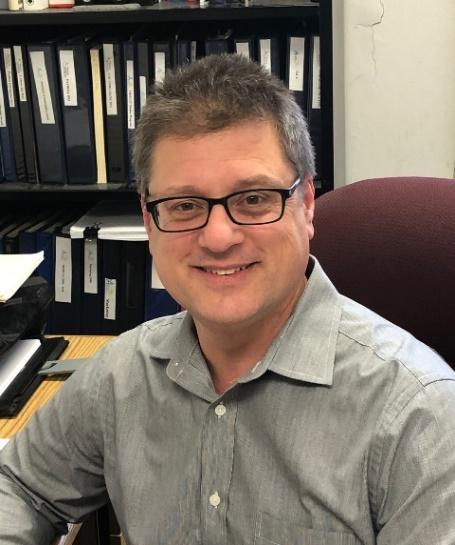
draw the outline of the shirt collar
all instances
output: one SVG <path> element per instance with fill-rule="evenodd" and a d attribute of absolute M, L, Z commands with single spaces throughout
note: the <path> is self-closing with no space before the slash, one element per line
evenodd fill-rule
<path fill-rule="evenodd" d="M 328 386 L 332 385 L 337 338 L 341 314 L 340 296 L 314 257 L 310 256 L 309 270 L 312 270 L 304 291 L 293 313 L 271 345 L 264 358 L 245 376 L 238 382 L 247 382 L 259 377 L 268 370 L 293 379 Z M 191 316 L 185 312 L 178 315 L 154 321 L 146 325 L 155 332 L 153 343 L 149 347 L 151 356 L 160 359 L 169 360 L 168 375 L 175 380 L 181 375 L 183 369 L 190 365 L 199 377 L 200 381 L 206 386 L 210 383 L 210 376 L 199 346 Z"/>

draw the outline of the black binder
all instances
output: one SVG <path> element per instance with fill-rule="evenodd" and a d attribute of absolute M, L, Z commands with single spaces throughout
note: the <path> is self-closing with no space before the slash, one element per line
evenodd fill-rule
<path fill-rule="evenodd" d="M 144 295 L 145 273 L 145 260 L 148 249 L 148 244 L 144 241 L 122 241 L 122 260 L 121 264 L 122 268 L 120 287 L 120 315 L 122 332 L 131 329 L 143 322 L 144 318 L 144 308 L 145 304 Z"/>
<path fill-rule="evenodd" d="M 309 66 L 308 59 L 308 38 L 305 34 L 288 36 L 287 41 L 286 70 L 286 82 L 289 89 L 293 91 L 296 100 L 306 117 L 308 113 L 308 70 Z"/>
<path fill-rule="evenodd" d="M 316 173 L 320 176 L 322 172 L 322 118 L 320 88 L 320 37 L 315 35 L 310 36 L 309 59 L 309 74 L 308 97 L 308 122 L 311 139 L 315 150 L 316 160 Z"/>
<path fill-rule="evenodd" d="M 80 334 L 80 329 L 81 283 L 83 260 L 83 241 L 80 239 L 70 239 L 70 228 L 74 221 L 73 219 L 71 222 L 63 226 L 54 236 L 54 301 L 52 311 L 52 327 L 54 332 L 69 334 Z"/>
<path fill-rule="evenodd" d="M 103 306 L 103 297 L 102 256 L 102 245 L 97 236 L 98 230 L 98 225 L 84 228 L 83 249 L 83 269 L 81 287 L 81 334 L 97 334 L 101 333 L 101 325 Z"/>
<path fill-rule="evenodd" d="M 155 41 L 152 43 L 153 63 L 152 61 L 153 69 L 153 81 L 155 84 L 163 81 L 166 71 L 172 67 L 172 50 L 171 41 Z"/>
<path fill-rule="evenodd" d="M 138 118 L 138 114 L 139 110 L 138 106 L 139 102 L 137 79 L 136 72 L 137 72 L 136 49 L 136 44 L 131 40 L 123 42 L 124 78 L 125 103 L 126 107 L 126 122 L 127 138 L 128 160 L 128 180 L 131 182 L 135 180 L 135 176 L 133 166 L 133 146 L 134 132 Z"/>
<path fill-rule="evenodd" d="M 127 142 L 124 91 L 123 60 L 123 51 L 120 41 L 114 40 L 107 40 L 103 42 L 103 70 L 102 70 L 104 86 L 105 108 L 105 128 L 107 163 L 107 174 L 108 182 L 126 182 L 127 178 Z"/>
<path fill-rule="evenodd" d="M 23 44 L 17 44 L 13 46 L 13 51 L 16 71 L 18 94 L 18 99 L 23 140 L 27 181 L 30 183 L 38 183 L 39 180 L 37 154 L 35 136 L 35 131 L 33 117 L 29 67 L 26 48 Z"/>
<path fill-rule="evenodd" d="M 14 64 L 13 51 L 10 46 L 2 46 L 1 51 L 1 58 L 0 62 L 4 77 L 4 84 L 6 84 L 6 90 L 4 91 L 5 105 L 5 109 L 9 114 L 9 121 L 11 129 L 11 136 L 13 147 L 16 171 L 16 181 L 23 182 L 27 181 L 27 176 L 25 162 L 24 148 L 22 136 L 22 132 L 19 109 L 19 105 L 17 88 L 16 73 Z"/>
<path fill-rule="evenodd" d="M 78 39 L 68 41 L 57 46 L 58 60 L 60 76 L 59 80 L 60 84 L 63 124 L 64 129 L 68 184 L 83 184 L 96 183 L 97 179 L 96 151 L 94 137 L 90 60 L 87 46 L 84 41 Z"/>
<path fill-rule="evenodd" d="M 120 312 L 120 287 L 122 270 L 122 266 L 121 262 L 122 258 L 122 242 L 117 240 L 100 240 L 102 247 L 102 279 L 103 309 L 101 321 L 101 334 L 116 335 L 122 332 Z"/>
<path fill-rule="evenodd" d="M 27 46 L 31 83 L 33 108 L 37 147 L 40 178 L 40 183 L 67 183 L 67 177 L 65 153 L 65 146 L 61 107 L 59 93 L 57 62 L 55 48 L 55 44 L 51 42 L 44 42 L 40 44 Z"/>
<path fill-rule="evenodd" d="M 146 99 L 150 92 L 150 88 L 152 81 L 152 59 L 150 49 L 150 43 L 146 38 L 141 40 L 136 43 L 137 52 L 137 87 L 139 91 L 139 114 L 146 103 Z"/>
<path fill-rule="evenodd" d="M 153 278 L 153 264 L 151 255 L 147 248 L 146 254 L 145 271 L 145 296 L 144 319 L 146 321 L 163 316 L 177 313 L 181 310 L 180 306 L 163 287 L 154 285 Z"/>
<path fill-rule="evenodd" d="M 257 40 L 257 58 L 259 63 L 271 73 L 280 79 L 281 75 L 280 50 L 280 42 L 278 36 L 260 36 Z"/>
<path fill-rule="evenodd" d="M 221 31 L 212 36 L 206 37 L 204 41 L 205 56 L 213 55 L 226 54 L 231 53 L 231 38 L 232 32 L 229 28 L 229 30 Z"/>
<path fill-rule="evenodd" d="M 238 54 L 243 55 L 247 58 L 251 60 L 255 60 L 256 56 L 255 51 L 255 45 L 253 37 L 234 37 L 234 52 Z"/>

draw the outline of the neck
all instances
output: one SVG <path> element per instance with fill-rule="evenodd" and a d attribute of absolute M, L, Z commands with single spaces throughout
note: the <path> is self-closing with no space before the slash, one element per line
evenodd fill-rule
<path fill-rule="evenodd" d="M 265 355 L 271 344 L 290 316 L 297 301 L 293 301 L 275 313 L 273 317 L 267 316 L 261 320 L 257 320 L 247 323 L 223 324 L 214 324 L 194 319 L 195 325 L 200 346 L 208 365 L 216 392 L 221 394 L 235 384 L 239 379 L 250 371 Z"/>

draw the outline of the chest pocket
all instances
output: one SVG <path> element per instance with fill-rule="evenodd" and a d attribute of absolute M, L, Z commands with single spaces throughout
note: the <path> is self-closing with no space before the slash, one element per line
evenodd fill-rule
<path fill-rule="evenodd" d="M 255 534 L 254 545 L 361 545 L 361 542 L 353 535 L 348 533 L 327 531 L 310 529 L 302 526 L 281 520 L 264 513 L 258 513 L 255 530 Z"/>

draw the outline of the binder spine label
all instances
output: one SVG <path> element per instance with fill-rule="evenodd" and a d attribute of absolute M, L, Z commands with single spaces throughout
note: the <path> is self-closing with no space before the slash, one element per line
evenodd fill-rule
<path fill-rule="evenodd" d="M 134 77 L 134 60 L 126 60 L 126 76 L 127 108 L 127 125 L 128 129 L 135 129 L 135 92 Z"/>
<path fill-rule="evenodd" d="M 60 68 L 63 100 L 64 106 L 78 106 L 77 87 L 74 59 L 74 54 L 72 50 L 60 50 L 59 52 Z"/>
<path fill-rule="evenodd" d="M 147 80 L 146 76 L 140 76 L 139 79 L 139 91 L 140 111 L 142 112 L 143 107 L 145 106 L 147 95 Z"/>
<path fill-rule="evenodd" d="M 97 240 L 85 239 L 84 244 L 84 293 L 94 294 L 98 294 L 98 271 L 97 248 Z"/>
<path fill-rule="evenodd" d="M 160 83 L 164 80 L 166 67 L 165 64 L 165 53 L 163 52 L 155 52 L 154 54 L 155 68 L 155 82 Z"/>
<path fill-rule="evenodd" d="M 57 237 L 55 239 L 55 302 L 71 303 L 72 273 L 71 238 Z"/>
<path fill-rule="evenodd" d="M 117 116 L 117 94 L 115 73 L 114 54 L 114 48 L 113 44 L 103 44 L 103 56 L 104 64 L 105 86 L 106 108 L 106 114 L 112 116 Z"/>
<path fill-rule="evenodd" d="M 18 87 L 19 101 L 23 102 L 27 102 L 27 97 L 25 81 L 24 66 L 22 50 L 21 46 L 13 46 L 13 50 L 15 62 L 16 71 Z"/>
<path fill-rule="evenodd" d="M 260 39 L 260 64 L 270 73 L 272 72 L 271 57 L 271 39 Z"/>
<path fill-rule="evenodd" d="M 105 278 L 104 295 L 104 319 L 111 320 L 116 320 L 116 286 L 117 282 L 116 279 Z"/>
<path fill-rule="evenodd" d="M 194 40 L 192 40 L 190 46 L 190 58 L 191 62 L 195 62 L 197 57 L 197 42 Z"/>
<path fill-rule="evenodd" d="M 244 56 L 248 59 L 250 59 L 250 55 L 249 46 L 248 42 L 241 42 L 237 41 L 235 45 L 236 45 L 236 53 Z"/>
<path fill-rule="evenodd" d="M 2 79 L 0 76 L 0 128 L 5 128 L 6 126 L 6 116 L 4 98 Z"/>
<path fill-rule="evenodd" d="M 293 91 L 304 91 L 304 72 L 305 50 L 305 37 L 290 37 L 289 68 L 289 89 Z"/>
<path fill-rule="evenodd" d="M 313 47 L 312 70 L 312 109 L 317 110 L 321 108 L 320 85 L 320 40 L 319 36 L 313 36 Z"/>
<path fill-rule="evenodd" d="M 11 48 L 4 48 L 3 51 L 4 60 L 5 72 L 7 87 L 8 101 L 11 108 L 15 108 L 15 100 L 13 86 L 14 85 L 13 80 L 13 74 L 12 57 Z"/>
<path fill-rule="evenodd" d="M 55 124 L 55 120 L 51 96 L 48 76 L 45 62 L 44 51 L 30 51 L 30 57 L 34 81 L 37 94 L 41 122 L 43 125 L 50 124 Z"/>

